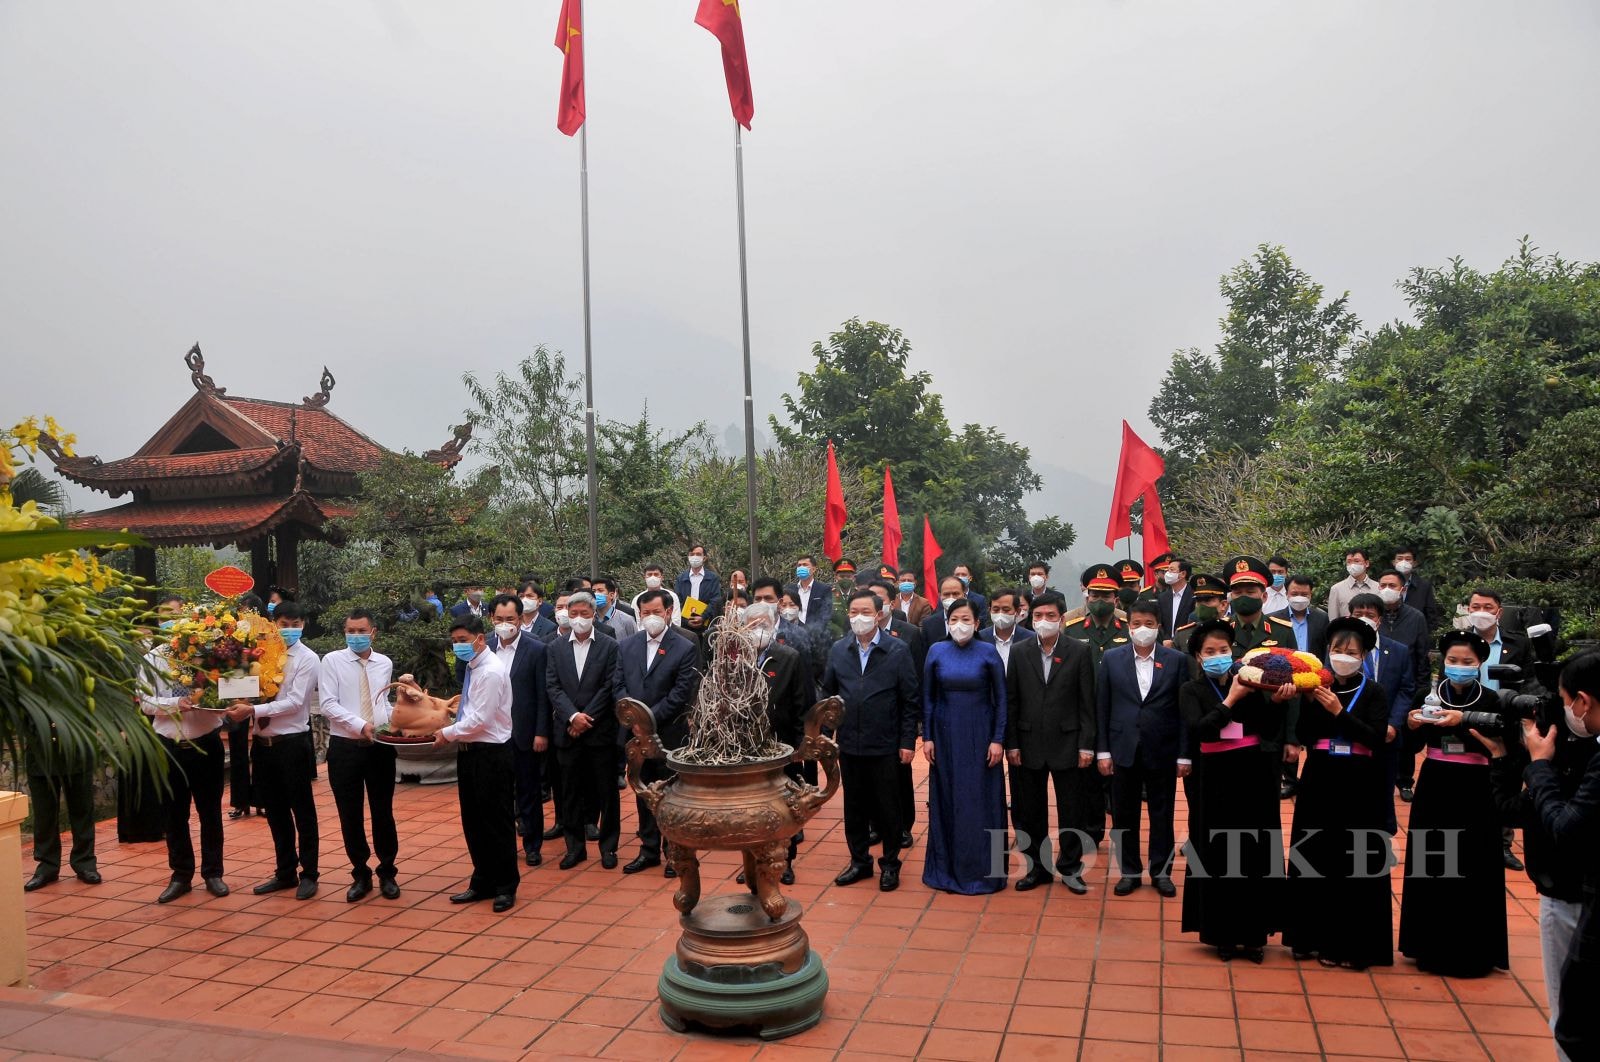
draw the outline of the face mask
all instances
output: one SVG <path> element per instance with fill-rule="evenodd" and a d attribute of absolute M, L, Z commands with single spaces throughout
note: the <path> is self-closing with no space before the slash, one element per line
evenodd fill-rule
<path fill-rule="evenodd" d="M 1392 606 L 1400 602 L 1402 598 L 1402 592 L 1397 589 L 1389 587 L 1382 587 L 1379 591 L 1379 596 L 1386 606 Z"/>
<path fill-rule="evenodd" d="M 503 644 L 511 640 L 517 635 L 519 628 L 517 624 L 511 623 L 498 623 L 493 627 L 497 637 L 500 641 Z"/>
<path fill-rule="evenodd" d="M 1286 575 L 1282 573 L 1274 573 L 1272 576 L 1272 586 L 1275 588 L 1281 588 L 1285 585 L 1286 579 Z"/>
<path fill-rule="evenodd" d="M 1194 606 L 1193 613 L 1195 619 L 1200 622 L 1207 622 L 1218 618 L 1219 610 L 1218 606 L 1211 604 L 1200 604 L 1198 603 Z"/>
<path fill-rule="evenodd" d="M 1098 599 L 1089 601 L 1087 605 L 1087 612 L 1092 616 L 1098 619 L 1106 618 L 1112 614 L 1115 606 L 1113 602 Z"/>
<path fill-rule="evenodd" d="M 1564 712 L 1568 729 L 1576 736 L 1580 738 L 1587 738 L 1595 736 L 1587 727 L 1584 721 L 1584 715 L 1579 714 L 1572 706 L 1564 706 Z"/>
<path fill-rule="evenodd" d="M 915 582 L 902 582 L 898 584 L 899 592 L 903 595 L 912 595 L 915 591 Z"/>
<path fill-rule="evenodd" d="M 1486 631 L 1497 625 L 1497 615 L 1484 611 L 1474 611 L 1469 614 L 1468 618 L 1471 626 L 1480 631 Z"/>
<path fill-rule="evenodd" d="M 699 570 L 704 565 L 704 557 L 699 555 L 690 555 L 688 558 L 688 566 L 693 570 Z"/>
<path fill-rule="evenodd" d="M 1362 622 L 1366 623 L 1369 627 L 1375 631 L 1379 631 L 1379 624 L 1378 620 L 1369 616 L 1361 616 L 1360 618 Z"/>
<path fill-rule="evenodd" d="M 274 614 L 278 603 L 273 602 L 269 602 L 266 606 L 267 615 L 270 617 Z"/>
<path fill-rule="evenodd" d="M 1130 629 L 1130 638 L 1135 645 L 1141 648 L 1147 648 L 1154 645 L 1159 635 L 1159 629 L 1147 627 L 1138 627 Z"/>
<path fill-rule="evenodd" d="M 958 644 L 966 644 L 972 637 L 975 629 L 972 623 L 965 621 L 957 621 L 949 625 L 949 633 L 952 639 Z"/>
<path fill-rule="evenodd" d="M 469 603 L 476 605 L 480 604 L 482 600 L 482 596 L 481 592 L 469 592 L 466 596 Z"/>
<path fill-rule="evenodd" d="M 1232 599 L 1231 604 L 1233 612 L 1238 615 L 1244 617 L 1254 616 L 1262 610 L 1263 604 L 1262 599 L 1246 595 L 1242 595 Z"/>
<path fill-rule="evenodd" d="M 1046 580 L 1045 576 L 1036 574 L 1029 577 L 1029 585 L 1036 591 L 1042 590 L 1046 584 Z"/>
<path fill-rule="evenodd" d="M 1414 569 L 1414 563 L 1411 561 L 1396 561 L 1394 565 L 1395 570 L 1403 575 L 1409 575 Z"/>
<path fill-rule="evenodd" d="M 764 648 L 768 646 L 772 641 L 774 637 L 774 632 L 772 628 L 766 626 L 755 629 L 754 636 L 759 647 Z"/>
<path fill-rule="evenodd" d="M 158 627 L 162 630 L 169 630 L 175 627 L 176 623 L 176 620 L 168 619 L 160 622 Z"/>
<path fill-rule="evenodd" d="M 1443 670 L 1447 680 L 1454 684 L 1463 685 L 1478 679 L 1480 675 L 1480 668 L 1466 665 L 1446 665 Z"/>
<path fill-rule="evenodd" d="M 811 574 L 810 567 L 803 565 L 798 565 L 795 570 L 796 576 L 798 580 L 805 580 L 809 578 Z"/>
<path fill-rule="evenodd" d="M 1361 668 L 1361 657 L 1344 654 L 1334 654 L 1329 657 L 1330 668 L 1337 676 L 1346 677 L 1352 675 Z"/>
<path fill-rule="evenodd" d="M 948 611 L 955 603 L 960 598 L 956 597 L 949 597 L 945 598 L 942 598 L 941 603 L 943 608 Z"/>
<path fill-rule="evenodd" d="M 604 608 L 608 602 L 608 594 L 604 592 L 598 592 L 594 594 L 596 606 L 599 610 Z"/>
<path fill-rule="evenodd" d="M 558 628 L 565 630 L 570 628 L 571 624 L 568 610 L 563 608 L 557 608 L 554 615 Z"/>
<path fill-rule="evenodd" d="M 640 623 L 651 639 L 660 638 L 667 626 L 667 620 L 659 615 L 652 614 L 643 617 Z"/>
<path fill-rule="evenodd" d="M 1125 608 L 1133 603 L 1137 598 L 1137 589 L 1131 588 L 1125 588 L 1118 591 L 1118 599 Z"/>
<path fill-rule="evenodd" d="M 789 607 L 781 610 L 781 616 L 787 622 L 793 623 L 798 621 L 800 617 L 800 610 L 796 607 Z"/>
<path fill-rule="evenodd" d="M 1061 628 L 1060 622 L 1055 620 L 1036 619 L 1034 623 L 1034 631 L 1039 638 L 1048 639 L 1058 635 Z"/>
<path fill-rule="evenodd" d="M 537 614 L 539 607 L 538 599 L 530 598 L 522 598 L 524 618 Z"/>
<path fill-rule="evenodd" d="M 581 635 L 586 635 L 593 629 L 594 623 L 593 619 L 589 617 L 570 617 L 569 622 L 570 626 L 574 634 Z"/>
<path fill-rule="evenodd" d="M 746 618 L 747 610 L 745 606 L 738 606 L 734 612 L 734 618 L 736 623 L 743 624 Z"/>
<path fill-rule="evenodd" d="M 1181 571 L 1173 571 L 1169 570 L 1164 573 L 1163 578 L 1164 582 L 1169 586 L 1176 585 L 1182 579 L 1182 575 Z"/>
<path fill-rule="evenodd" d="M 1305 596 L 1296 595 L 1289 598 L 1289 602 L 1292 610 L 1298 612 L 1306 611 L 1309 607 L 1310 603 L 1310 598 Z"/>
<path fill-rule="evenodd" d="M 998 630 L 1009 630 L 1013 628 L 1018 621 L 1018 617 L 1014 614 L 1001 612 L 991 612 L 991 622 Z"/>
<path fill-rule="evenodd" d="M 282 628 L 279 633 L 282 639 L 288 647 L 293 648 L 300 640 L 303 634 L 302 630 L 298 628 Z"/>
<path fill-rule="evenodd" d="M 962 583 L 964 588 L 970 588 L 970 578 L 966 576 L 956 576 Z"/>
<path fill-rule="evenodd" d="M 863 615 L 852 615 L 849 619 L 851 629 L 858 637 L 868 635 L 877 628 L 878 624 L 876 617 Z"/>
<path fill-rule="evenodd" d="M 645 584 L 648 589 L 658 589 L 661 585 L 661 577 L 654 575 L 645 577 Z"/>
<path fill-rule="evenodd" d="M 1351 563 L 1346 566 L 1347 573 L 1353 578 L 1359 579 L 1364 575 L 1367 569 L 1366 565 L 1362 563 Z"/>
<path fill-rule="evenodd" d="M 346 647 L 358 655 L 368 652 L 372 645 L 372 636 L 368 634 L 346 634 Z"/>
<path fill-rule="evenodd" d="M 1213 677 L 1221 677 L 1227 675 L 1232 670 L 1233 660 L 1230 654 L 1222 654 L 1214 656 L 1203 658 L 1201 662 L 1202 669 L 1209 675 Z"/>
<path fill-rule="evenodd" d="M 465 662 L 470 662 L 476 655 L 476 649 L 474 643 L 452 643 L 452 650 L 458 661 Z"/>

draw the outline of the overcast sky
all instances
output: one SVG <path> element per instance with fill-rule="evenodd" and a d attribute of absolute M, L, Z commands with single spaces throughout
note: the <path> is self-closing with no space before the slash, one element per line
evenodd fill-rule
<path fill-rule="evenodd" d="M 1372 326 L 1403 311 L 1393 283 L 1411 267 L 1458 256 L 1492 269 L 1523 234 L 1574 259 L 1600 259 L 1595 102 L 1600 99 L 1600 8 L 1588 0 L 1281 3 L 1122 0 L 743 0 L 756 114 L 745 140 L 752 324 L 758 410 L 775 411 L 814 342 L 853 314 L 903 328 L 955 420 L 993 423 L 1034 450 L 1036 464 L 1110 482 L 1123 417 L 1156 442 L 1145 412 L 1173 349 L 1215 341 L 1219 276 L 1263 241 L 1277 242 Z M 52 412 L 106 460 L 133 452 L 192 392 L 181 356 L 198 339 L 213 377 L 233 393 L 292 401 L 314 392 L 323 363 L 339 378 L 331 407 L 388 446 L 420 450 L 444 442 L 466 403 L 459 375 L 505 368 L 543 341 L 582 364 L 577 144 L 554 129 L 561 56 L 552 44 L 559 0 L 142 0 L 138 3 L 0 0 L 0 419 Z M 596 398 L 602 416 L 635 417 L 644 399 L 667 426 L 741 418 L 732 131 L 716 40 L 693 23 L 696 0 L 598 0 L 586 10 Z M 1104 511 L 1077 514 L 1081 541 L 1101 538 Z"/>

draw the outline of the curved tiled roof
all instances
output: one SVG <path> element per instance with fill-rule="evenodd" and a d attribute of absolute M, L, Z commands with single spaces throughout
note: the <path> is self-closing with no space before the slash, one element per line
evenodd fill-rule
<path fill-rule="evenodd" d="M 371 470 L 378 464 L 386 452 L 380 445 L 326 409 L 246 398 L 224 396 L 219 400 L 257 424 L 273 437 L 285 443 L 298 442 L 309 464 L 324 470 L 353 473 Z"/>
<path fill-rule="evenodd" d="M 74 516 L 68 521 L 71 529 L 130 531 L 144 536 L 159 545 L 212 544 L 224 545 L 263 534 L 288 521 L 315 526 L 335 518 L 349 516 L 355 511 L 349 504 L 300 492 L 286 497 L 274 497 L 151 502 L 135 502 L 102 511 Z"/>

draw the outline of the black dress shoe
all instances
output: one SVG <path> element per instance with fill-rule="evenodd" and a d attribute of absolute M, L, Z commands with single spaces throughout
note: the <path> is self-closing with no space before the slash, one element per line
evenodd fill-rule
<path fill-rule="evenodd" d="M 1169 898 L 1175 897 L 1177 893 L 1176 886 L 1170 877 L 1164 876 L 1154 878 L 1154 885 L 1157 891 L 1162 897 Z"/>
<path fill-rule="evenodd" d="M 301 901 L 308 900 L 315 896 L 318 890 L 318 882 L 314 879 L 307 878 L 300 881 L 296 888 L 295 899 Z"/>
<path fill-rule="evenodd" d="M 622 867 L 623 874 L 633 874 L 660 865 L 661 861 L 658 857 L 648 856 L 641 854 Z"/>
<path fill-rule="evenodd" d="M 165 904 L 192 891 L 192 885 L 186 881 L 173 879 L 157 898 L 158 903 Z"/>
<path fill-rule="evenodd" d="M 468 889 L 460 893 L 450 896 L 450 902 L 457 904 L 464 904 L 476 902 L 488 898 L 486 894 L 477 891 L 469 887 Z"/>
<path fill-rule="evenodd" d="M 597 825 L 591 824 L 586 826 L 584 831 L 585 839 L 591 841 L 595 841 L 599 840 L 599 831 Z"/>
<path fill-rule="evenodd" d="M 401 891 L 395 878 L 391 877 L 379 878 L 380 893 L 383 898 L 391 900 L 399 898 Z"/>
<path fill-rule="evenodd" d="M 1051 880 L 1051 874 L 1034 871 L 1025 875 L 1016 882 L 1014 887 L 1016 891 L 1023 892 L 1030 891 L 1042 885 L 1048 884 Z"/>
<path fill-rule="evenodd" d="M 250 815 L 250 810 L 247 808 L 235 808 L 229 812 L 228 816 L 230 820 L 237 820 Z"/>
<path fill-rule="evenodd" d="M 870 864 L 856 864 L 852 863 L 834 879 L 834 884 L 840 886 L 847 886 L 869 877 L 872 871 Z"/>
<path fill-rule="evenodd" d="M 603 869 L 610 870 L 615 869 L 618 864 L 618 856 L 613 852 L 609 852 L 601 854 L 601 864 Z"/>
<path fill-rule="evenodd" d="M 559 864 L 559 869 L 564 870 L 568 870 L 580 863 L 586 861 L 588 857 L 586 852 L 579 852 L 569 851 L 564 855 Z"/>
<path fill-rule="evenodd" d="M 1216 950 L 1220 961 L 1225 962 L 1229 962 L 1237 955 L 1237 948 L 1232 945 L 1219 945 Z"/>
<path fill-rule="evenodd" d="M 880 875 L 879 885 L 880 891 L 885 892 L 895 891 L 899 885 L 899 870 L 895 868 L 884 868 Z"/>
<path fill-rule="evenodd" d="M 901 848 L 909 848 L 913 846 L 914 840 L 911 831 L 907 830 L 901 832 Z"/>
<path fill-rule="evenodd" d="M 494 897 L 492 908 L 495 913 L 502 913 L 510 909 L 514 903 L 514 896 L 510 894 L 499 894 Z"/>
<path fill-rule="evenodd" d="M 542 856 L 540 852 L 536 851 L 530 851 L 525 853 L 525 864 L 530 867 L 539 867 L 542 863 Z"/>
<path fill-rule="evenodd" d="M 1402 801 L 1409 803 L 1413 801 L 1414 795 L 1414 787 L 1412 783 L 1406 782 L 1398 782 L 1397 789 Z"/>
<path fill-rule="evenodd" d="M 787 862 L 784 870 L 780 876 L 780 884 L 787 886 L 795 884 L 795 876 L 793 870 L 792 862 Z"/>
<path fill-rule="evenodd" d="M 664 869 L 663 876 L 670 879 L 678 877 L 677 871 L 669 862 Z"/>
<path fill-rule="evenodd" d="M 372 891 L 372 883 L 370 879 L 363 879 L 354 882 L 346 893 L 346 900 L 351 903 L 359 901 Z"/>
<path fill-rule="evenodd" d="M 31 892 L 57 881 L 59 877 L 59 871 L 52 870 L 48 871 L 42 868 L 38 868 L 23 886 L 25 892 Z"/>
<path fill-rule="evenodd" d="M 1515 855 L 1511 849 L 1505 848 L 1503 851 L 1503 860 L 1505 868 L 1514 871 L 1520 872 L 1525 870 L 1524 863 Z"/>
<path fill-rule="evenodd" d="M 221 877 L 217 876 L 204 878 L 204 884 L 207 891 L 212 895 L 219 898 L 229 895 L 230 890 Z"/>
<path fill-rule="evenodd" d="M 97 870 L 91 869 L 75 873 L 80 882 L 91 885 L 97 885 L 102 883 L 103 879 Z"/>
<path fill-rule="evenodd" d="M 1264 948 L 1258 947 L 1250 947 L 1242 949 L 1242 953 L 1253 963 L 1259 965 L 1264 962 Z"/>
<path fill-rule="evenodd" d="M 1285 781 L 1280 785 L 1280 799 L 1290 799 L 1297 793 L 1297 787 L 1296 783 Z"/>
<path fill-rule="evenodd" d="M 1061 882 L 1068 890 L 1077 895 L 1085 895 L 1089 892 L 1089 887 L 1083 880 L 1081 875 L 1066 875 L 1061 878 Z"/>
<path fill-rule="evenodd" d="M 561 838 L 563 834 L 563 828 L 559 825 L 553 825 L 545 830 L 542 836 L 544 840 L 555 840 Z"/>
<path fill-rule="evenodd" d="M 1115 885 L 1113 891 L 1115 896 L 1127 896 L 1143 885 L 1139 876 L 1123 876 Z"/>
<path fill-rule="evenodd" d="M 252 891 L 253 895 L 265 895 L 275 892 L 295 888 L 297 883 L 293 880 L 286 880 L 275 877 L 253 887 Z"/>

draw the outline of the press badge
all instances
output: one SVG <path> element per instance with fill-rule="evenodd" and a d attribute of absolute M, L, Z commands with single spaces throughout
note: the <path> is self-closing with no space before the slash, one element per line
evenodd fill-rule
<path fill-rule="evenodd" d="M 1442 743 L 1442 751 L 1447 755 L 1457 756 L 1465 754 L 1466 748 L 1464 741 L 1457 739 L 1445 739 Z"/>
<path fill-rule="evenodd" d="M 1353 754 L 1353 743 L 1347 740 L 1330 739 L 1328 752 L 1333 756 L 1349 756 Z"/>

